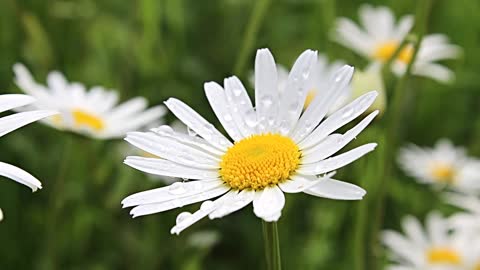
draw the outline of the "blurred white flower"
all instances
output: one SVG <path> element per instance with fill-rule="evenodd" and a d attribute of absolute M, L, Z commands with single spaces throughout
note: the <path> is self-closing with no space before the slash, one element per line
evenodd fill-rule
<path fill-rule="evenodd" d="M 385 111 L 386 107 L 386 101 L 385 86 L 382 77 L 381 70 L 376 65 L 371 65 L 364 71 L 360 71 L 357 69 L 352 79 L 351 88 L 352 88 L 350 100 L 352 100 L 364 94 L 368 91 L 374 90 L 378 92 L 378 96 L 375 101 L 372 105 L 367 111 L 368 112 L 379 110 L 381 114 Z"/>
<path fill-rule="evenodd" d="M 49 110 L 39 110 L 35 111 L 28 111 L 14 114 L 0 118 L 0 137 L 14 130 L 43 118 L 57 114 L 57 112 Z M 33 192 L 42 188 L 41 182 L 33 176 L 22 169 L 6 163 L 0 162 L 0 176 L 6 177 L 31 188 Z M 0 95 L 0 113 L 16 108 L 24 106 L 32 103 L 36 100 L 28 95 L 9 94 L 5 95 Z M 0 222 L 3 218 L 3 213 L 0 209 Z"/>
<path fill-rule="evenodd" d="M 256 216 L 268 222 L 278 221 L 285 203 L 285 193 L 304 193 L 325 198 L 345 200 L 361 200 L 366 192 L 361 188 L 349 183 L 331 179 L 332 172 L 352 162 L 376 148 L 376 143 L 366 144 L 344 153 L 331 157 L 356 137 L 377 115 L 378 111 L 372 113 L 344 134 L 332 133 L 365 112 L 377 96 L 376 92 L 367 93 L 324 119 L 331 105 L 335 103 L 340 93 L 339 89 L 344 89 L 352 79 L 353 67 L 345 66 L 338 70 L 328 89 L 315 97 L 302 115 L 302 110 L 308 91 L 307 85 L 311 67 L 317 59 L 317 53 L 309 50 L 300 55 L 290 73 L 286 88 L 281 92 L 278 87 L 278 74 L 273 56 L 268 49 L 257 50 L 255 65 L 255 110 L 242 83 L 236 76 L 224 79 L 224 88 L 215 82 L 205 83 L 205 92 L 212 108 L 223 127 L 235 143 L 229 140 L 210 123 L 183 102 L 171 97 L 165 104 L 192 132 L 188 135 L 179 133 L 167 126 L 160 127 L 153 132 L 132 132 L 127 135 L 127 141 L 145 151 L 164 158 L 126 157 L 125 164 L 148 173 L 190 179 L 194 181 L 174 183 L 170 186 L 133 194 L 122 201 L 123 207 L 134 207 L 130 213 L 135 217 L 157 213 L 203 201 L 199 210 L 194 213 L 184 212 L 178 215 L 176 224 L 170 232 L 177 234 L 208 215 L 212 219 L 225 216 L 253 203 L 253 210 Z M 214 201 L 209 200 L 221 196 Z"/>
<path fill-rule="evenodd" d="M 385 231 L 382 236 L 383 242 L 391 252 L 391 260 L 395 263 L 387 268 L 391 270 L 475 270 L 480 269 L 480 241 L 475 241 L 475 238 L 469 237 L 460 230 L 451 231 L 448 219 L 443 218 L 440 214 L 434 212 L 427 215 L 425 231 L 419 221 L 413 217 L 408 217 L 404 219 L 402 225 L 405 236 L 395 231 Z"/>
<path fill-rule="evenodd" d="M 369 5 L 362 5 L 359 10 L 360 20 L 362 28 L 346 17 L 337 19 L 334 36 L 334 40 L 343 45 L 353 50 L 370 61 L 382 64 L 389 60 L 410 31 L 414 22 L 413 16 L 409 15 L 404 16 L 396 23 L 395 17 L 392 11 L 387 7 L 382 6 L 378 7 L 373 7 Z M 454 76 L 453 72 L 446 67 L 435 62 L 441 60 L 458 58 L 462 49 L 458 46 L 450 44 L 447 37 L 442 34 L 431 34 L 424 37 L 420 45 L 418 54 L 413 65 L 412 73 L 416 75 L 428 77 L 441 82 L 447 82 L 453 80 Z M 392 63 L 392 71 L 397 75 L 402 75 L 413 56 L 413 45 L 407 44 L 400 52 L 398 56 Z"/>
<path fill-rule="evenodd" d="M 415 178 L 418 182 L 431 184 L 441 188 L 446 187 L 466 193 L 476 192 L 480 191 L 480 161 L 475 158 L 467 156 L 463 147 L 454 147 L 452 143 L 446 139 L 440 139 L 433 148 L 424 147 L 422 148 L 412 144 L 401 149 L 398 160 L 400 165 L 406 173 Z"/>
<path fill-rule="evenodd" d="M 476 235 L 480 236 L 480 199 L 475 195 L 469 195 L 454 193 L 447 193 L 445 196 L 446 200 L 451 204 L 456 206 L 466 211 L 467 212 L 456 213 L 449 218 L 453 228 L 460 228 L 465 231 L 472 235 Z"/>
<path fill-rule="evenodd" d="M 100 86 L 92 87 L 88 92 L 83 84 L 75 82 L 71 83 L 67 81 L 63 74 L 57 71 L 50 72 L 47 77 L 47 85 L 38 84 L 33 78 L 29 71 L 21 64 L 14 65 L 15 79 L 16 85 L 26 93 L 36 98 L 38 100 L 27 108 L 46 109 L 52 109 L 60 112 L 62 114 L 45 119 L 43 122 L 55 128 L 62 130 L 68 130 L 95 138 L 104 139 L 118 138 L 123 136 L 129 131 L 136 130 L 158 120 L 167 112 L 163 106 L 156 106 L 146 110 L 147 106 L 147 100 L 142 97 L 137 97 L 118 105 L 118 95 L 116 91 L 110 90 L 106 90 Z"/>

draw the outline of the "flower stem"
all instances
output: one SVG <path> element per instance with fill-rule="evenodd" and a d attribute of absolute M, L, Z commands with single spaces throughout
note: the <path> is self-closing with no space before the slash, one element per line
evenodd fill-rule
<path fill-rule="evenodd" d="M 250 53 L 253 48 L 256 38 L 258 32 L 263 18 L 265 14 L 268 9 L 271 0 L 259 0 L 255 1 L 255 5 L 253 8 L 252 14 L 249 20 L 245 34 L 243 40 L 241 49 L 238 57 L 234 67 L 234 74 L 241 75 L 244 71 L 248 58 Z"/>
<path fill-rule="evenodd" d="M 277 222 L 270 222 L 262 221 L 265 249 L 265 253 L 267 264 L 267 270 L 281 270 L 281 262 L 280 247 L 278 233 Z"/>
<path fill-rule="evenodd" d="M 375 212 L 375 221 L 373 225 L 371 244 L 373 252 L 379 253 L 381 249 L 378 246 L 378 236 L 382 226 L 383 220 L 385 198 L 388 188 L 388 181 L 393 177 L 393 166 L 395 159 L 396 152 L 401 140 L 401 133 L 402 125 L 405 114 L 404 109 L 405 101 L 409 93 L 408 83 L 422 39 L 425 33 L 428 17 L 432 4 L 433 0 L 424 0 L 419 4 L 416 16 L 416 23 L 414 31 L 415 35 L 410 35 L 407 39 L 413 44 L 413 54 L 404 74 L 398 81 L 396 86 L 392 94 L 391 103 L 386 119 L 387 121 L 385 126 L 386 130 L 385 134 L 386 142 L 384 149 L 384 163 L 382 175 L 379 182 L 379 189 Z M 378 265 L 372 269 L 381 269 Z M 381 255 L 376 253 L 377 257 Z"/>

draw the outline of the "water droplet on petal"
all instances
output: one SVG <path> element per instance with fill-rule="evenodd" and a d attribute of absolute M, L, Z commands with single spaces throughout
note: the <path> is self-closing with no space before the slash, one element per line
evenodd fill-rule
<path fill-rule="evenodd" d="M 176 182 L 169 186 L 168 191 L 170 194 L 175 195 L 180 195 L 186 192 L 187 190 L 185 188 L 183 183 L 179 182 Z"/>
<path fill-rule="evenodd" d="M 185 223 L 189 222 L 192 218 L 192 213 L 188 212 L 182 212 L 177 216 L 176 221 L 177 225 L 184 223 Z"/>
<path fill-rule="evenodd" d="M 200 209 L 204 211 L 208 211 L 212 209 L 214 206 L 214 202 L 209 200 L 208 201 L 204 201 L 201 205 Z"/>
<path fill-rule="evenodd" d="M 258 124 L 256 117 L 256 115 L 255 111 L 251 110 L 248 110 L 245 114 L 245 122 L 248 126 L 253 128 L 254 127 Z"/>
<path fill-rule="evenodd" d="M 348 108 L 343 112 L 342 117 L 343 118 L 349 118 L 354 112 L 355 111 L 351 108 Z"/>
<path fill-rule="evenodd" d="M 269 95 L 266 95 L 262 97 L 261 96 L 260 101 L 265 108 L 266 108 L 270 107 L 273 103 L 273 97 Z"/>
<path fill-rule="evenodd" d="M 233 91 L 234 96 L 238 97 L 242 94 L 242 90 L 239 88 L 234 88 Z"/>

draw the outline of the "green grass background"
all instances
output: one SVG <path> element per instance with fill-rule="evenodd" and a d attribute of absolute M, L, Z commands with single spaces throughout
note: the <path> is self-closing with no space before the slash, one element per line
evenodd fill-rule
<path fill-rule="evenodd" d="M 145 96 L 153 104 L 159 104 L 171 96 L 182 99 L 208 119 L 219 126 L 203 93 L 203 83 L 210 80 L 221 82 L 225 76 L 236 74 L 246 83 L 252 68 L 256 48 L 269 47 L 279 63 L 290 65 L 301 52 L 310 47 L 362 69 L 367 63 L 354 53 L 328 40 L 335 16 L 344 16 L 357 19 L 357 9 L 365 1 L 329 0 L 245 0 L 208 1 L 180 0 L 140 0 L 136 1 L 94 0 L 0 0 L 0 93 L 19 93 L 13 82 L 12 64 L 24 62 L 42 83 L 49 70 L 60 69 L 71 80 L 118 89 L 123 100 L 139 95 Z M 0 225 L 0 269 L 90 269 L 94 270 L 113 269 L 265 269 L 260 221 L 249 207 L 223 219 L 212 221 L 205 219 L 178 236 L 169 235 L 177 213 L 200 207 L 195 205 L 133 220 L 120 205 L 121 199 L 131 193 L 160 186 L 161 182 L 152 181 L 142 173 L 123 165 L 122 141 L 97 141 L 54 130 L 37 122 L 0 139 L 0 160 L 20 166 L 40 179 L 45 187 L 34 195 L 25 187 L 4 179 L 0 180 L 0 205 L 6 217 Z M 385 118 L 380 118 L 353 143 L 352 147 L 368 141 L 380 142 L 376 151 L 339 172 L 341 179 L 359 184 L 369 192 L 365 200 L 358 202 L 331 201 L 304 195 L 287 195 L 287 204 L 279 223 L 283 264 L 286 269 L 369 270 L 385 261 L 382 247 L 374 244 L 377 237 L 371 233 L 378 193 L 379 173 L 382 167 Z M 475 0 L 435 0 L 428 23 L 428 32 L 446 34 L 465 50 L 462 59 L 444 62 L 456 72 L 457 80 L 451 85 L 442 85 L 421 77 L 410 80 L 402 133 L 403 140 L 430 146 L 439 138 L 446 137 L 467 148 L 470 154 L 480 156 L 480 69 L 480 2 Z M 413 181 L 397 170 L 388 183 L 383 227 L 398 229 L 401 218 L 411 213 L 421 218 L 432 209 L 453 210 L 441 203 L 437 194 Z M 387 5 L 398 15 L 414 13 L 419 0 L 377 1 L 367 3 Z M 219 241 L 211 247 L 196 247 L 189 244 L 197 232 L 218 231 Z M 258 17 L 258 32 L 246 37 L 246 30 L 255 11 L 264 8 L 264 14 Z M 387 81 L 388 92 L 393 89 L 396 80 Z M 247 37 L 251 39 L 250 47 L 244 45 Z M 167 115 L 167 123 L 173 120 L 172 115 Z"/>

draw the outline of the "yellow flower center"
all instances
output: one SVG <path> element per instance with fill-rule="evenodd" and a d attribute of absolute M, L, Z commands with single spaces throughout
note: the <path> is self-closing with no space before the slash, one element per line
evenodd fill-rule
<path fill-rule="evenodd" d="M 453 167 L 449 164 L 437 163 L 432 166 L 431 173 L 434 179 L 435 179 L 440 182 L 448 183 L 452 183 L 454 179 L 455 172 Z"/>
<path fill-rule="evenodd" d="M 374 53 L 374 58 L 383 62 L 385 62 L 389 60 L 393 55 L 397 49 L 399 45 L 398 42 L 389 41 L 379 45 L 376 49 Z M 397 61 L 398 60 L 406 64 L 407 64 L 411 61 L 413 54 L 413 50 L 412 46 L 406 45 L 408 46 L 403 47 L 401 51 L 399 53 L 397 57 Z"/>
<path fill-rule="evenodd" d="M 315 97 L 317 92 L 317 90 L 315 89 L 311 89 L 307 94 L 304 105 L 304 110 L 308 107 Z"/>
<path fill-rule="evenodd" d="M 80 109 L 73 109 L 72 113 L 74 124 L 77 127 L 88 127 L 94 130 L 99 131 L 103 129 L 104 129 L 105 125 L 104 121 L 100 118 L 92 114 Z"/>
<path fill-rule="evenodd" d="M 480 270 L 480 263 L 478 264 L 474 267 L 474 270 Z"/>
<path fill-rule="evenodd" d="M 429 251 L 427 255 L 429 264 L 441 264 L 460 265 L 461 263 L 461 258 L 459 254 L 454 250 L 447 248 L 434 248 Z"/>
<path fill-rule="evenodd" d="M 221 177 L 231 188 L 240 190 L 249 189 L 260 190 L 287 180 L 292 173 L 296 170 L 299 164 L 301 153 L 298 147 L 290 138 L 276 134 L 263 134 L 259 135 L 254 135 L 238 142 L 228 150 L 223 156 L 220 163 L 220 173 Z"/>

